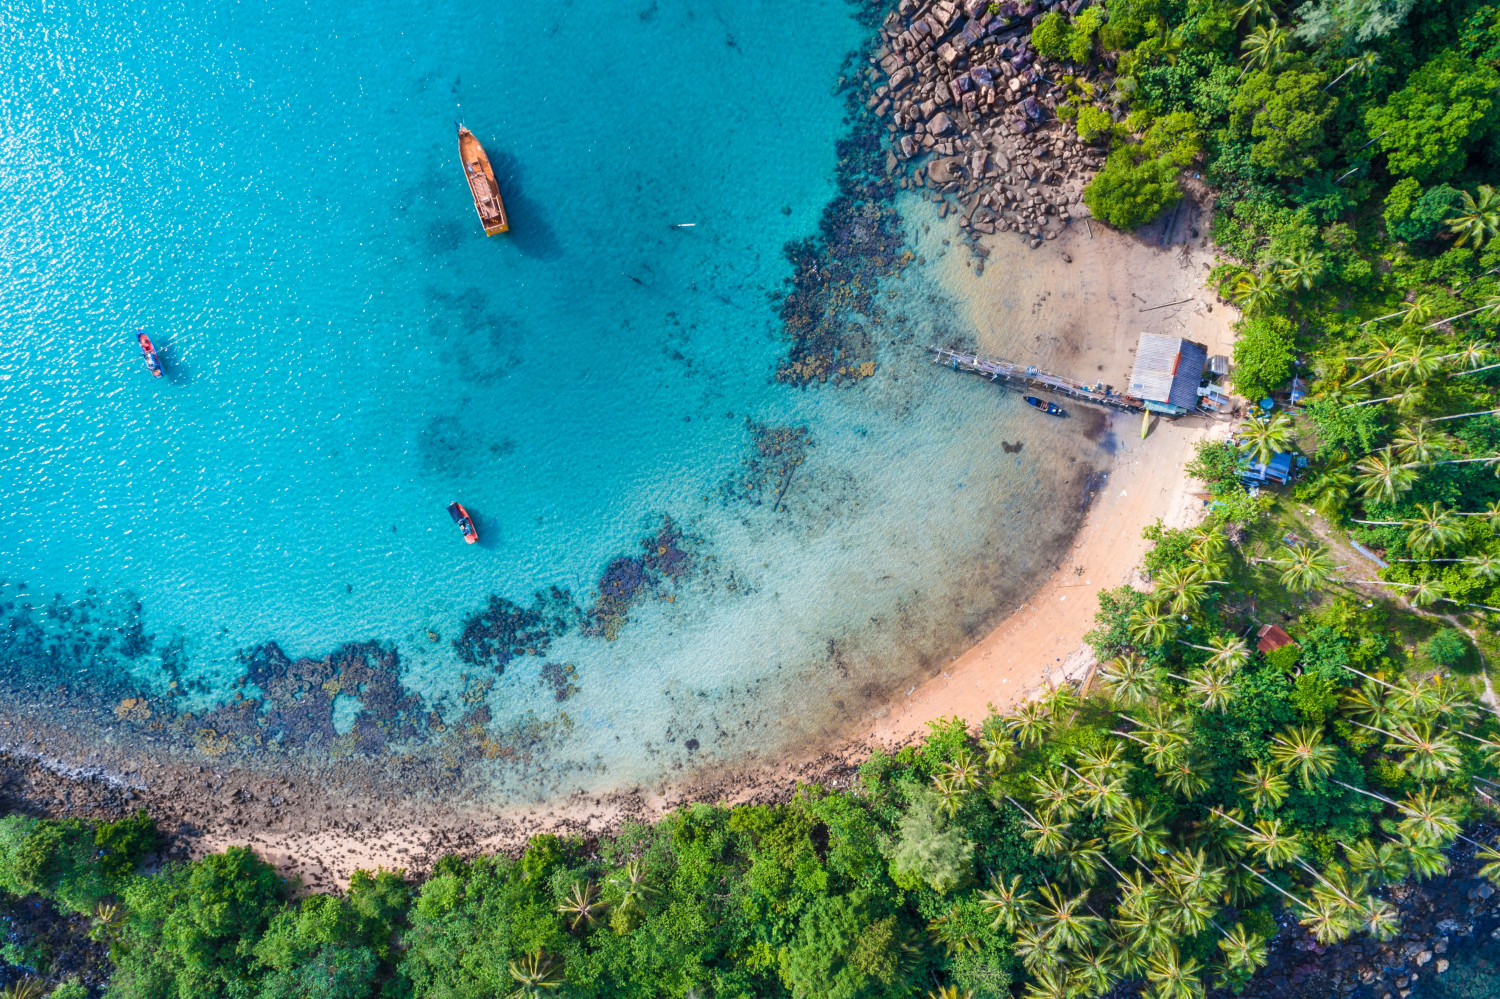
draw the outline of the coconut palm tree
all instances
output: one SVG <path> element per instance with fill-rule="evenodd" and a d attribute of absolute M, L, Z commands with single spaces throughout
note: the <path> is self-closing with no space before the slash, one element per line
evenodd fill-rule
<path fill-rule="evenodd" d="M 1210 585 L 1224 583 L 1224 580 L 1204 579 L 1193 569 L 1172 567 L 1160 571 L 1157 575 L 1157 592 L 1169 595 L 1169 606 L 1172 614 L 1187 615 L 1196 612 L 1208 594 Z"/>
<path fill-rule="evenodd" d="M 1112 660 L 1099 672 L 1100 679 L 1116 703 L 1127 706 L 1148 701 L 1155 695 L 1160 683 L 1157 671 L 1139 656 L 1122 656 Z"/>
<path fill-rule="evenodd" d="M 1384 580 L 1373 579 L 1362 581 L 1369 584 L 1394 587 L 1407 590 L 1402 597 L 1415 607 L 1424 607 L 1441 600 L 1447 600 L 1445 588 L 1437 580 L 1425 580 L 1415 583 L 1406 583 Z"/>
<path fill-rule="evenodd" d="M 992 878 L 988 888 L 979 892 L 979 904 L 983 912 L 992 918 L 991 928 L 996 929 L 1003 927 L 1012 933 L 1021 925 L 1032 921 L 1035 906 L 1030 892 L 1022 889 L 1020 875 L 1013 875 L 1009 881 L 1002 881 L 997 877 Z"/>
<path fill-rule="evenodd" d="M 1131 799 L 1106 821 L 1104 829 L 1107 840 L 1112 848 L 1127 855 L 1141 859 L 1152 859 L 1164 849 L 1167 841 L 1167 831 L 1161 815 L 1150 805 Z"/>
<path fill-rule="evenodd" d="M 1077 887 L 1086 889 L 1097 881 L 1101 868 L 1108 862 L 1104 857 L 1102 848 L 1098 839 L 1090 839 L 1072 843 L 1064 849 L 1054 858 L 1067 878 Z"/>
<path fill-rule="evenodd" d="M 1058 962 L 1058 944 L 1035 922 L 1020 925 L 1014 932 L 1015 939 L 1012 949 L 1014 954 L 1020 958 L 1027 970 L 1034 978 L 1056 966 Z"/>
<path fill-rule="evenodd" d="M 1313 779 L 1327 776 L 1332 770 L 1337 754 L 1337 748 L 1323 742 L 1323 729 L 1312 725 L 1299 725 L 1291 727 L 1274 738 L 1270 750 L 1273 761 L 1279 765 L 1284 772 L 1296 771 L 1304 787 L 1310 791 Z"/>
<path fill-rule="evenodd" d="M 1271 0 L 1246 0 L 1235 12 L 1238 24 L 1242 24 L 1248 19 L 1252 26 L 1257 25 L 1264 21 L 1275 22 L 1275 16 Z"/>
<path fill-rule="evenodd" d="M 1432 426 L 1431 422 L 1423 420 L 1414 423 L 1404 424 L 1392 438 L 1394 455 L 1402 461 L 1411 464 L 1426 464 L 1441 458 L 1456 443 L 1452 436 Z"/>
<path fill-rule="evenodd" d="M 1496 884 L 1500 884 L 1500 851 L 1493 846 L 1486 845 L 1479 848 L 1476 852 L 1476 857 L 1487 862 L 1479 869 L 1478 874 Z"/>
<path fill-rule="evenodd" d="M 1295 592 L 1305 592 L 1325 586 L 1339 567 L 1335 564 L 1328 547 L 1305 542 L 1288 545 L 1288 557 L 1282 560 L 1271 560 L 1276 564 L 1284 567 L 1278 579 L 1281 585 Z"/>
<path fill-rule="evenodd" d="M 1226 668 L 1209 667 L 1193 671 L 1190 675 L 1187 684 L 1187 690 L 1206 709 L 1212 711 L 1223 711 L 1233 699 L 1235 694 L 1235 686 L 1232 675 Z"/>
<path fill-rule="evenodd" d="M 1063 682 L 1049 688 L 1048 692 L 1040 699 L 1047 709 L 1049 716 L 1055 721 L 1077 709 L 1082 702 L 1073 684 L 1069 682 Z"/>
<path fill-rule="evenodd" d="M 966 927 L 961 916 L 953 906 L 927 923 L 927 930 L 934 941 L 941 944 L 950 957 L 958 956 L 966 951 L 977 952 L 981 945 L 978 935 Z"/>
<path fill-rule="evenodd" d="M 1427 381 L 1440 370 L 1443 356 L 1440 347 L 1418 338 L 1409 344 L 1398 357 L 1397 361 L 1387 370 L 1387 374 L 1394 374 L 1401 383 L 1408 384 L 1419 384 Z"/>
<path fill-rule="evenodd" d="M 1232 672 L 1237 671 L 1249 662 L 1250 650 L 1244 640 L 1233 636 L 1215 636 L 1208 640 L 1208 646 L 1195 646 L 1213 653 L 1206 662 L 1208 666 L 1227 670 Z"/>
<path fill-rule="evenodd" d="M 42 979 L 27 976 L 17 980 L 0 991 L 0 999 L 43 999 L 47 992 L 47 986 Z"/>
<path fill-rule="evenodd" d="M 562 968 L 554 963 L 552 958 L 538 949 L 523 956 L 519 961 L 513 960 L 509 962 L 509 973 L 517 984 L 517 988 L 509 994 L 509 999 L 533 999 L 542 994 L 542 990 L 556 990 L 562 983 Z"/>
<path fill-rule="evenodd" d="M 1100 996 L 1110 991 L 1119 982 L 1118 964 L 1110 947 L 1098 948 L 1088 945 L 1069 955 L 1069 984 L 1074 990 L 1073 995 Z"/>
<path fill-rule="evenodd" d="M 1281 300 L 1284 290 L 1281 282 L 1275 273 L 1269 271 L 1261 275 L 1247 269 L 1236 278 L 1230 289 L 1231 296 L 1246 314 L 1256 314 L 1273 309 Z"/>
<path fill-rule="evenodd" d="M 1361 76 L 1368 75 L 1379 61 L 1379 54 L 1371 49 L 1351 59 L 1342 72 L 1323 88 L 1324 93 L 1350 74 Z"/>
<path fill-rule="evenodd" d="M 1046 814 L 1040 817 L 1023 832 L 1023 837 L 1032 841 L 1033 852 L 1038 856 L 1053 857 L 1065 849 L 1069 842 L 1067 835 L 1071 823 Z"/>
<path fill-rule="evenodd" d="M 1393 504 L 1397 496 L 1413 487 L 1418 476 L 1413 467 L 1400 461 L 1389 446 L 1378 452 L 1367 455 L 1357 465 L 1359 473 L 1357 481 L 1360 493 L 1372 501 L 1385 504 Z"/>
<path fill-rule="evenodd" d="M 1403 837 L 1401 841 L 1405 860 L 1412 876 L 1419 881 L 1446 875 L 1450 865 L 1449 857 L 1440 846 L 1430 844 L 1415 842 Z"/>
<path fill-rule="evenodd" d="M 1118 778 L 1112 779 L 1102 779 L 1080 774 L 1067 768 L 1078 777 L 1078 795 L 1082 801 L 1083 807 L 1096 817 L 1101 813 L 1107 816 L 1112 815 L 1122 807 L 1129 798 L 1124 781 Z"/>
<path fill-rule="evenodd" d="M 1401 931 L 1399 914 L 1395 906 L 1386 901 L 1367 895 L 1367 905 L 1361 915 L 1359 928 L 1376 940 L 1387 941 L 1395 938 Z"/>
<path fill-rule="evenodd" d="M 1408 545 L 1418 551 L 1438 550 L 1463 538 L 1464 530 L 1461 521 L 1449 510 L 1436 503 L 1416 504 L 1416 515 L 1405 519 L 1404 524 L 1409 527 Z"/>
<path fill-rule="evenodd" d="M 1291 789 L 1285 776 L 1260 761 L 1253 761 L 1251 771 L 1243 771 L 1237 774 L 1236 781 L 1239 785 L 1243 796 L 1249 799 L 1253 812 L 1273 811 L 1285 800 Z"/>
<path fill-rule="evenodd" d="M 1078 754 L 1078 767 L 1081 772 L 1096 780 L 1108 781 L 1126 777 L 1133 768 L 1122 747 L 1118 742 L 1109 742 L 1100 747 L 1080 750 Z"/>
<path fill-rule="evenodd" d="M 976 791 L 982 786 L 984 775 L 982 767 L 966 748 L 959 746 L 940 775 L 948 783 L 963 792 Z"/>
<path fill-rule="evenodd" d="M 620 892 L 619 908 L 623 910 L 638 908 L 647 897 L 655 893 L 655 889 L 647 885 L 645 867 L 641 859 L 628 860 L 620 871 L 610 877 L 609 883 Z"/>
<path fill-rule="evenodd" d="M 1267 964 L 1267 943 L 1264 937 L 1259 934 L 1247 932 L 1241 923 L 1236 923 L 1234 928 L 1225 933 L 1218 943 L 1219 948 L 1223 951 L 1225 962 L 1230 970 L 1250 974 Z"/>
<path fill-rule="evenodd" d="M 1323 474 L 1317 481 L 1318 491 L 1312 502 L 1314 509 L 1320 514 L 1331 519 L 1337 516 L 1347 503 L 1356 480 L 1354 475 L 1345 468 L 1331 470 Z"/>
<path fill-rule="evenodd" d="M 1462 210 L 1459 215 L 1446 221 L 1450 231 L 1456 235 L 1455 246 L 1473 245 L 1477 250 L 1500 233 L 1500 195 L 1490 185 L 1479 185 L 1473 195 L 1465 191 L 1460 193 Z"/>
<path fill-rule="evenodd" d="M 1369 685 L 1348 689 L 1341 699 L 1341 707 L 1344 712 L 1356 718 L 1361 718 L 1372 727 L 1384 727 L 1400 723 L 1409 713 L 1397 708 L 1392 700 L 1388 698 L 1380 691 Z"/>
<path fill-rule="evenodd" d="M 1311 290 L 1321 279 L 1325 270 L 1325 263 L 1322 254 L 1302 250 L 1295 253 L 1280 263 L 1277 272 L 1284 286 L 1290 290 Z"/>
<path fill-rule="evenodd" d="M 1256 820 L 1253 830 L 1246 831 L 1245 844 L 1250 850 L 1260 856 L 1267 866 L 1274 868 L 1296 861 L 1302 855 L 1300 842 L 1294 833 L 1283 831 L 1281 821 L 1276 818 Z"/>
<path fill-rule="evenodd" d="M 1129 624 L 1131 639 L 1141 645 L 1160 645 L 1170 638 L 1176 624 L 1176 620 L 1168 608 L 1160 601 L 1150 600 L 1137 609 L 1130 617 Z"/>
<path fill-rule="evenodd" d="M 993 771 L 1002 770 L 1008 765 L 1015 755 L 1016 745 L 1003 725 L 999 726 L 986 725 L 979 738 L 980 748 L 986 752 L 985 764 Z"/>
<path fill-rule="evenodd" d="M 1046 704 L 1039 700 L 1030 700 L 1018 705 L 1012 714 L 1005 718 L 1005 723 L 1022 747 L 1038 745 L 1045 739 L 1051 727 L 1051 721 Z"/>
<path fill-rule="evenodd" d="M 1040 886 L 1036 912 L 1036 922 L 1048 940 L 1061 949 L 1075 950 L 1096 940 L 1104 931 L 1104 921 L 1099 917 L 1080 910 L 1086 910 L 1087 891 L 1070 897 L 1048 883 Z"/>
<path fill-rule="evenodd" d="M 1040 774 L 1034 773 L 1030 775 L 1033 783 L 1032 796 L 1043 816 L 1056 816 L 1063 820 L 1069 820 L 1077 814 L 1076 796 L 1077 790 L 1072 784 L 1066 771 L 1053 771 Z"/>
<path fill-rule="evenodd" d="M 574 883 L 562 902 L 557 907 L 557 911 L 569 917 L 572 929 L 576 931 L 582 926 L 593 926 L 608 907 L 609 903 L 599 897 L 597 888 L 592 881 Z"/>
<path fill-rule="evenodd" d="M 1070 976 L 1064 966 L 1045 964 L 1031 972 L 1022 993 L 1023 999 L 1076 999 L 1076 991 L 1073 986 Z M 972 992 L 967 995 L 972 999 Z"/>
<path fill-rule="evenodd" d="M 1397 833 L 1417 845 L 1439 846 L 1451 843 L 1459 834 L 1459 823 L 1453 812 L 1451 802 L 1439 797 L 1436 789 L 1426 788 L 1413 793 L 1396 805 L 1402 817 L 1397 826 Z"/>
<path fill-rule="evenodd" d="M 1385 841 L 1378 844 L 1366 838 L 1353 844 L 1342 843 L 1350 869 L 1354 873 L 1365 878 L 1377 886 L 1399 882 L 1407 876 L 1408 869 L 1402 852 L 1394 842 Z"/>
<path fill-rule="evenodd" d="M 112 944 L 117 941 L 125 922 L 125 912 L 120 906 L 107 903 L 99 903 L 93 913 L 89 937 L 97 943 Z"/>
<path fill-rule="evenodd" d="M 1300 924 L 1307 927 L 1311 931 L 1318 943 L 1325 945 L 1335 943 L 1347 937 L 1353 929 L 1349 921 L 1347 906 L 1340 901 L 1321 898 L 1313 901 L 1308 908 L 1308 914 L 1299 920 Z"/>
<path fill-rule="evenodd" d="M 1286 53 L 1290 40 L 1290 31 L 1279 25 L 1273 17 L 1269 25 L 1259 25 L 1241 41 L 1242 57 L 1247 69 L 1254 68 L 1268 71 L 1273 70 Z"/>
<path fill-rule="evenodd" d="M 1431 781 L 1438 780 L 1459 769 L 1463 761 L 1461 752 L 1453 738 L 1444 734 L 1433 732 L 1431 722 L 1424 720 L 1418 720 L 1403 728 L 1393 735 L 1393 741 L 1387 746 L 1388 750 L 1405 754 L 1401 766 L 1419 781 Z"/>
<path fill-rule="evenodd" d="M 1239 430 L 1239 435 L 1242 439 L 1241 450 L 1249 454 L 1261 463 L 1269 463 L 1275 453 L 1288 450 L 1295 443 L 1295 431 L 1291 420 L 1285 413 L 1277 413 L 1267 418 L 1253 418 L 1246 421 Z"/>
<path fill-rule="evenodd" d="M 1207 788 L 1208 783 L 1196 761 L 1179 754 L 1175 759 L 1160 772 L 1163 783 L 1173 792 L 1190 801 Z"/>
<path fill-rule="evenodd" d="M 1202 999 L 1204 992 L 1200 965 L 1192 958 L 1182 959 L 1175 945 L 1151 955 L 1148 962 L 1147 979 L 1150 984 L 1149 995 L 1154 999 Z"/>

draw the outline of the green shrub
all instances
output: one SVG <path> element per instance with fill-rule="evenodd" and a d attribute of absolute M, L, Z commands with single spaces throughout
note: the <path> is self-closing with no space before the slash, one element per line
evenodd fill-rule
<path fill-rule="evenodd" d="M 1451 627 L 1440 630 L 1420 646 L 1420 652 L 1434 664 L 1447 669 L 1459 668 L 1467 664 L 1473 657 L 1473 649 L 1466 635 L 1460 631 Z"/>
<path fill-rule="evenodd" d="M 1416 178 L 1408 177 L 1398 182 L 1387 196 L 1383 215 L 1388 233 L 1394 238 L 1407 242 L 1429 239 L 1443 232 L 1446 220 L 1456 214 L 1461 197 L 1460 192 L 1446 184 L 1440 184 L 1423 191 Z"/>
<path fill-rule="evenodd" d="M 1030 37 L 1032 45 L 1039 54 L 1051 59 L 1062 59 L 1067 55 L 1071 33 L 1069 25 L 1061 13 L 1055 10 L 1044 15 L 1034 26 Z"/>
<path fill-rule="evenodd" d="M 1083 141 L 1092 143 L 1103 137 L 1112 134 L 1114 122 L 1108 113 L 1092 105 L 1083 105 L 1078 108 L 1075 117 L 1075 125 L 1078 135 Z"/>
<path fill-rule="evenodd" d="M 1282 387 L 1291 377 L 1295 367 L 1294 328 L 1290 320 L 1280 315 L 1262 315 L 1240 321 L 1233 352 L 1234 369 L 1232 377 L 1236 391 L 1247 399 L 1257 400 Z"/>

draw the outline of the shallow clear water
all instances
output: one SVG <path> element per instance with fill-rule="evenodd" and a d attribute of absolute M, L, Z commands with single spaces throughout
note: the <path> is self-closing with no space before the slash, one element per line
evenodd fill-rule
<path fill-rule="evenodd" d="M 158 722 L 171 684 L 173 711 L 204 712 L 232 697 L 248 650 L 274 641 L 291 656 L 322 657 L 345 641 L 377 641 L 397 651 L 401 684 L 420 697 L 424 724 L 388 738 L 389 748 L 431 745 L 458 722 L 491 734 L 522 732 L 553 766 L 525 768 L 531 793 L 625 784 L 705 761 L 732 762 L 819 734 L 925 674 L 1008 607 L 1046 565 L 1046 545 L 1076 519 L 1081 474 L 1103 459 L 1088 418 L 1047 422 L 997 390 L 926 364 L 921 344 L 962 333 L 919 266 L 887 281 L 871 331 L 878 342 L 876 374 L 852 385 L 796 389 L 773 378 L 785 348 L 773 295 L 793 273 L 782 246 L 813 234 L 835 187 L 836 141 L 848 131 L 837 83 L 845 56 L 867 37 L 843 2 L 706 4 L 675 0 L 523 4 L 171 4 L 148 11 L 3 0 L 0 32 L 0 319 L 11 347 L 0 359 L 0 549 L 4 607 L 70 650 L 38 665 L 38 647 L 9 648 L 3 663 L 15 677 L 54 669 L 77 689 L 149 697 Z M 525 606 L 550 586 L 566 591 L 566 623 L 510 658 L 463 662 L 452 643 L 492 594 Z M 456 118 L 487 144 L 513 221 L 509 236 L 483 237 L 455 158 Z M 682 534 L 683 561 L 647 574 L 619 615 L 600 615 L 597 595 L 613 559 L 643 555 L 666 516 Z M 317 705 L 341 737 L 357 725 L 369 691 L 324 686 Z M 444 510 L 456 498 L 476 513 L 483 543 L 465 547 Z M 169 377 L 151 379 L 133 342 L 138 327 L 156 339 Z M 484 745 L 498 786 L 520 787 L 506 751 Z"/>

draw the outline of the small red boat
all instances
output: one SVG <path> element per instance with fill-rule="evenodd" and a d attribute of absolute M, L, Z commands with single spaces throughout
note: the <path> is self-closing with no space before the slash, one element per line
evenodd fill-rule
<path fill-rule="evenodd" d="M 473 519 L 462 504 L 453 501 L 447 508 L 451 518 L 459 527 L 464 537 L 466 543 L 471 544 L 478 542 L 479 538 Z"/>
<path fill-rule="evenodd" d="M 138 332 L 137 339 L 146 363 L 154 377 L 162 377 L 164 373 L 153 344 L 149 337 L 143 332 Z"/>

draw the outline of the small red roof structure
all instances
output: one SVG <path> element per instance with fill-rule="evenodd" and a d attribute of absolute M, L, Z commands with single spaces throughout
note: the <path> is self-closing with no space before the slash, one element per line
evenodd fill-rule
<path fill-rule="evenodd" d="M 1269 624 L 1261 627 L 1258 633 L 1257 649 L 1263 653 L 1269 653 L 1284 646 L 1296 644 L 1290 636 L 1277 625 Z"/>

